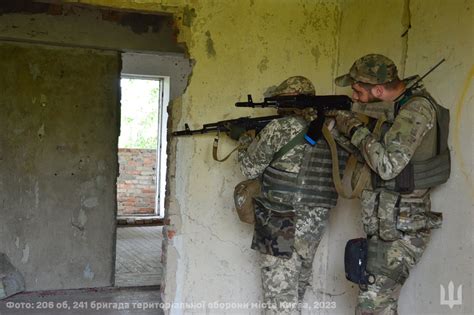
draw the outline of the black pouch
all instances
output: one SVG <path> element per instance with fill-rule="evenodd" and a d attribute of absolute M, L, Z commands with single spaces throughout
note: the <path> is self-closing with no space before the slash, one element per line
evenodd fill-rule
<path fill-rule="evenodd" d="M 399 192 L 400 193 L 408 194 L 413 192 L 415 188 L 414 175 L 414 167 L 412 163 L 408 163 L 404 169 L 402 171 L 395 179 L 395 191 Z"/>
<path fill-rule="evenodd" d="M 352 239 L 347 242 L 345 248 L 345 254 L 344 258 L 345 270 L 346 279 L 359 285 L 359 288 L 364 291 L 367 291 L 367 285 L 375 283 L 375 276 L 367 272 L 368 242 L 366 238 L 359 238 L 355 239 Z"/>

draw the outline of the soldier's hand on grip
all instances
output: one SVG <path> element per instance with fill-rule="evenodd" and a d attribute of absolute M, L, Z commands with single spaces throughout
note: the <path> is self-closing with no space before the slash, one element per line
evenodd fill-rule
<path fill-rule="evenodd" d="M 353 112 L 349 111 L 338 111 L 337 115 L 336 116 L 336 126 L 337 130 L 346 136 L 351 138 L 353 132 L 359 127 L 363 125 L 363 124 L 356 116 Z"/>

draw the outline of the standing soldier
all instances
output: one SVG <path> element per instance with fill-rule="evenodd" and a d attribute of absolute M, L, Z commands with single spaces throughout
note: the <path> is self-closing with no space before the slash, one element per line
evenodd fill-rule
<path fill-rule="evenodd" d="M 380 101 L 394 101 L 394 120 L 383 125 L 381 138 L 377 136 L 361 123 L 352 112 L 341 111 L 336 117 L 336 128 L 348 138 L 359 151 L 372 172 L 371 188 L 364 190 L 361 196 L 362 210 L 362 221 L 369 243 L 367 271 L 375 275 L 375 284 L 368 284 L 368 290 L 359 292 L 356 314 L 397 314 L 397 304 L 400 290 L 409 274 L 409 270 L 418 263 L 429 241 L 431 229 L 440 227 L 442 219 L 441 213 L 432 212 L 429 192 L 430 188 L 446 182 L 450 173 L 450 161 L 447 143 L 449 112 L 438 104 L 417 80 L 417 76 L 402 80 L 398 78 L 397 69 L 392 60 L 380 54 L 369 54 L 355 61 L 348 74 L 336 78 L 335 83 L 339 86 L 351 86 L 353 91 L 352 99 L 361 103 L 368 103 Z"/>
<path fill-rule="evenodd" d="M 264 303 L 269 306 L 268 313 L 285 314 L 298 313 L 298 309 L 302 302 L 306 289 L 311 283 L 313 259 L 327 223 L 330 209 L 335 206 L 338 198 L 332 179 L 332 165 L 330 149 L 326 141 L 321 137 L 313 147 L 303 140 L 309 123 L 314 117 L 306 117 L 300 113 L 273 120 L 254 139 L 245 134 L 238 139 L 241 145 L 238 156 L 242 172 L 249 178 L 261 177 L 262 187 L 262 196 L 255 198 L 256 223 L 251 247 L 262 254 L 260 262 Z M 306 77 L 297 76 L 288 78 L 265 95 L 269 97 L 286 95 L 315 94 L 314 86 Z M 347 154 L 343 153 L 339 160 L 343 169 Z"/>

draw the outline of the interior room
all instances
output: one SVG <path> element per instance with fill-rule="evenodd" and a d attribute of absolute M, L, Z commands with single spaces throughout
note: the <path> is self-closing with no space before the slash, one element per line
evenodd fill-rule
<path fill-rule="evenodd" d="M 239 108 L 233 105 L 252 95 L 254 102 L 262 102 L 264 93 L 290 76 L 304 76 L 313 82 L 317 95 L 354 95 L 350 87 L 338 87 L 333 79 L 348 72 L 356 59 L 370 53 L 383 54 L 395 62 L 401 79 L 426 73 L 442 59 L 446 60 L 422 80 L 432 97 L 450 111 L 448 146 L 450 150 L 451 173 L 448 182 L 431 189 L 431 209 L 443 213 L 443 227 L 432 230 L 430 244 L 402 287 L 398 304 L 398 314 L 473 314 L 473 211 L 474 193 L 472 173 L 474 76 L 473 51 L 474 25 L 473 0 L 290 0 L 244 0 L 234 1 L 198 0 L 24 0 L 0 2 L 0 279 L 0 314 L 263 314 L 260 255 L 251 248 L 254 226 L 240 221 L 234 205 L 234 186 L 246 179 L 240 170 L 237 152 L 221 163 L 213 159 L 213 139 L 219 138 L 218 155 L 222 157 L 239 145 L 223 131 L 173 137 L 177 130 L 199 130 L 206 124 L 238 118 L 276 115 L 274 108 Z M 312 264 L 313 276 L 303 301 L 313 307 L 301 310 L 302 314 L 354 314 L 359 286 L 345 279 L 344 250 L 347 240 L 365 236 L 361 220 L 361 201 L 339 197 L 336 207 L 330 211 L 328 224 Z M 140 126 L 154 140 L 135 140 L 121 146 L 119 138 L 136 133 Z M 123 88 L 133 81 L 150 82 L 150 91 L 138 89 L 128 96 Z M 138 105 L 140 99 L 146 99 L 144 107 Z M 131 107 L 124 107 L 126 97 Z"/>

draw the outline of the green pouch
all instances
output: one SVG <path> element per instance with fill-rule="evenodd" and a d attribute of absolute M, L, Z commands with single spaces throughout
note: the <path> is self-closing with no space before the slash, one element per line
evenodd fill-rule
<path fill-rule="evenodd" d="M 374 235 L 378 233 L 379 227 L 379 220 L 377 216 L 377 210 L 379 201 L 378 196 L 379 198 L 379 192 L 372 191 L 368 190 L 363 190 L 361 197 L 361 205 L 362 209 L 361 214 L 361 218 L 363 225 L 364 230 L 367 235 Z"/>
<path fill-rule="evenodd" d="M 412 215 L 404 213 L 402 213 L 398 216 L 397 221 L 397 229 L 404 232 L 408 233 L 412 233 L 425 228 L 427 223 L 426 217 L 423 213 L 417 214 Z"/>
<path fill-rule="evenodd" d="M 295 224 L 296 218 L 294 209 L 290 206 L 286 207 L 281 205 L 272 203 L 267 200 L 262 200 L 262 198 L 256 198 L 255 217 L 255 230 L 251 248 L 266 254 L 284 258 L 290 258 L 292 254 L 293 250 L 295 231 Z"/>
<path fill-rule="evenodd" d="M 402 233 L 397 229 L 397 218 L 399 210 L 398 204 L 400 197 L 399 193 L 384 190 L 380 192 L 379 199 L 378 213 L 377 215 L 379 219 L 379 236 L 384 240 L 389 241 L 393 241 L 401 238 Z"/>
<path fill-rule="evenodd" d="M 376 238 L 378 237 L 373 237 L 370 239 L 368 239 L 368 250 L 367 271 L 375 276 L 376 279 L 378 275 L 383 275 L 391 279 L 397 283 L 402 284 L 405 282 L 408 276 L 408 271 L 402 263 L 396 264 L 393 263 L 393 259 L 390 258 L 390 252 L 394 243 L 392 242 L 386 242 Z"/>

